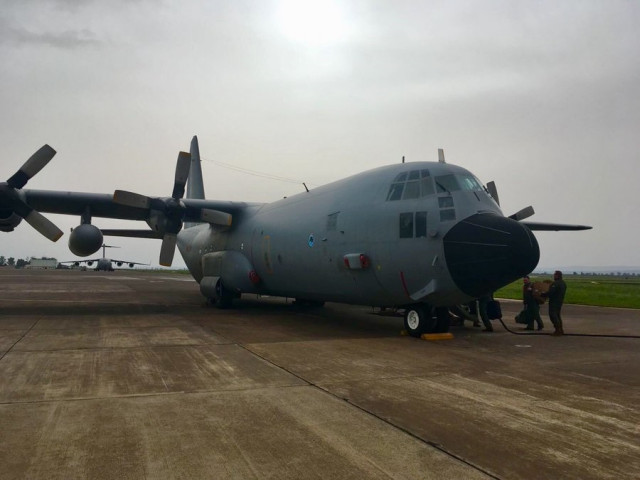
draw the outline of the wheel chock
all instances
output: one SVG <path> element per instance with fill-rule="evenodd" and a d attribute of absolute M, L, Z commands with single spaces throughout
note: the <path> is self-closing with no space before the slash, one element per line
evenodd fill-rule
<path fill-rule="evenodd" d="M 454 338 L 452 334 L 453 333 L 447 332 L 445 333 L 434 333 L 422 334 L 420 338 L 424 340 L 436 341 L 437 340 L 447 340 L 452 339 Z"/>

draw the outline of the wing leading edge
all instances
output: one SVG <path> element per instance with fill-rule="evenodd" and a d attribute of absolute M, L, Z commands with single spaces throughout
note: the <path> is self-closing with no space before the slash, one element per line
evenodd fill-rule
<path fill-rule="evenodd" d="M 580 225 L 562 224 L 539 222 L 527 222 L 521 221 L 520 223 L 526 226 L 533 231 L 575 231 L 592 229 L 591 226 Z"/>

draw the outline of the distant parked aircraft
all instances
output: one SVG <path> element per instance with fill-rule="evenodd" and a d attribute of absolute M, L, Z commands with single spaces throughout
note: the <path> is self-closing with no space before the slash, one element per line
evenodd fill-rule
<path fill-rule="evenodd" d="M 102 244 L 103 254 L 102 258 L 83 260 L 64 261 L 58 263 L 64 264 L 68 263 L 79 267 L 81 263 L 85 263 L 89 267 L 96 263 L 95 271 L 114 271 L 113 264 L 115 263 L 116 266 L 121 267 L 125 264 L 132 268 L 136 265 L 149 265 L 142 263 L 120 260 L 106 258 L 105 251 L 106 253 L 106 248 L 120 248 L 118 247 Z"/>

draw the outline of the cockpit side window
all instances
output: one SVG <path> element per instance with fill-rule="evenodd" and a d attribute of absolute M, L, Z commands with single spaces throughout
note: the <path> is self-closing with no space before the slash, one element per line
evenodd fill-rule
<path fill-rule="evenodd" d="M 414 216 L 413 212 L 406 212 L 400 214 L 399 219 L 399 234 L 400 238 L 412 238 L 414 235 Z"/>
<path fill-rule="evenodd" d="M 458 181 L 461 186 L 463 190 L 472 191 L 483 191 L 483 188 L 479 181 L 474 177 L 469 175 L 460 175 L 456 177 L 458 177 Z"/>

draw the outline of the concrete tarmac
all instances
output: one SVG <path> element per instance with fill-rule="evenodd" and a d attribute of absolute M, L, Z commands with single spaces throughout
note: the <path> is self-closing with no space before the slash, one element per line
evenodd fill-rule
<path fill-rule="evenodd" d="M 51 271 L 34 271 L 0 268 L 0 479 L 175 479 L 318 478 L 357 479 L 635 479 L 640 478 L 640 339 L 526 334 L 512 321 L 520 302 L 502 302 L 505 323 L 518 334 L 509 333 L 494 321 L 494 334 L 470 326 L 452 328 L 453 340 L 433 342 L 401 336 L 401 317 L 374 315 L 371 308 L 330 304 L 322 308 L 299 308 L 284 299 L 247 296 L 231 311 L 206 306 L 196 284 L 189 276 L 171 273 Z M 640 311 L 568 305 L 563 309 L 566 332 L 640 336 Z M 542 306 L 545 334 L 553 330 Z"/>

